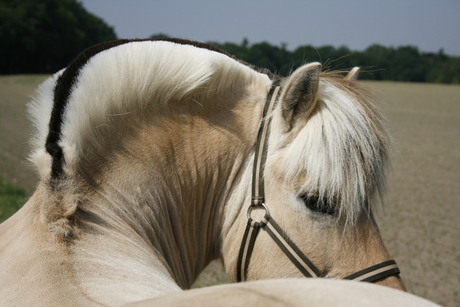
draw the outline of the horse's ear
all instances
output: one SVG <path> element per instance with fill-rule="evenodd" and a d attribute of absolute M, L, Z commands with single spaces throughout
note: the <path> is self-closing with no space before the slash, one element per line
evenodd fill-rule
<path fill-rule="evenodd" d="M 282 105 L 282 115 L 286 122 L 289 131 L 294 124 L 295 120 L 300 116 L 308 118 L 310 112 L 315 109 L 319 84 L 319 79 L 321 68 L 321 63 L 315 62 L 303 66 L 297 69 L 288 80 L 281 97 Z"/>
<path fill-rule="evenodd" d="M 360 67 L 354 67 L 347 75 L 345 78 L 347 80 L 352 81 L 357 80 L 359 72 Z"/>

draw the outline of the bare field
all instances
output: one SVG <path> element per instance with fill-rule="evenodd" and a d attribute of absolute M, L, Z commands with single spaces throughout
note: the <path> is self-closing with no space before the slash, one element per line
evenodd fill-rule
<path fill-rule="evenodd" d="M 410 292 L 446 306 L 460 306 L 460 298 L 460 207 L 458 201 L 460 197 L 460 86 L 401 83 L 366 82 L 382 98 L 382 108 L 389 122 L 395 145 L 393 169 L 389 182 L 389 191 L 384 214 L 381 214 L 380 225 L 386 245 L 399 264 L 402 271 L 402 276 Z"/>
<path fill-rule="evenodd" d="M 391 254 L 397 261 L 402 271 L 402 277 L 410 292 L 446 306 L 460 306 L 460 207 L 457 202 L 460 197 L 460 86 L 382 82 L 364 82 L 368 86 L 374 90 L 381 101 L 380 106 L 388 120 L 394 139 L 395 149 L 393 160 L 393 168 L 389 182 L 389 191 L 384 210 L 379 216 L 379 224 L 386 244 Z M 0 176 L 32 193 L 36 184 L 37 178 L 25 161 L 28 151 L 29 123 L 26 117 L 25 104 L 37 85 L 44 80 L 44 76 L 0 76 Z M 194 285 L 199 287 L 228 281 L 223 274 L 221 266 L 218 262 L 213 262 Z"/>
<path fill-rule="evenodd" d="M 41 82 L 45 80 L 45 76 L 32 75 L 20 76 L 0 76 L 0 176 L 15 185 L 25 188 L 29 194 L 34 191 L 37 181 L 37 177 L 28 164 L 26 160 L 29 148 L 28 142 L 31 130 L 29 121 L 26 112 L 26 103 L 30 100 L 30 96 L 34 93 L 35 89 Z"/>

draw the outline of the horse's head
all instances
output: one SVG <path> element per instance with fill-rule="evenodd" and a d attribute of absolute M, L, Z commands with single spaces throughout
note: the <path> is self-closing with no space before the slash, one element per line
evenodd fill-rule
<path fill-rule="evenodd" d="M 353 70 L 344 78 L 332 73 L 320 73 L 321 64 L 313 63 L 300 68 L 282 83 L 277 105 L 265 118 L 269 127 L 267 142 L 269 147 L 260 156 L 266 155 L 266 162 L 258 162 L 257 145 L 254 164 L 261 164 L 262 174 L 253 176 L 256 182 L 263 175 L 264 185 L 260 202 L 264 202 L 265 209 L 255 199 L 249 210 L 244 205 L 230 231 L 232 243 L 224 243 L 224 260 L 228 273 L 239 279 L 257 279 L 281 277 L 317 276 L 343 278 L 360 271 L 361 280 L 366 273 L 361 270 L 377 265 L 370 273 L 377 282 L 397 288 L 405 289 L 399 277 L 393 277 L 398 270 L 395 264 L 387 262 L 390 258 L 382 242 L 373 214 L 376 205 L 383 195 L 385 188 L 385 171 L 389 163 L 389 139 L 381 117 L 371 103 L 371 96 L 355 82 L 357 69 Z M 247 234 L 243 234 L 247 220 L 265 229 L 256 236 L 257 230 L 247 225 Z M 303 263 L 310 261 L 312 265 L 302 269 Z M 239 250 L 241 241 L 236 238 L 244 238 L 243 244 Z M 235 253 L 239 248 L 238 264 Z M 384 270 L 389 274 L 377 275 Z"/>

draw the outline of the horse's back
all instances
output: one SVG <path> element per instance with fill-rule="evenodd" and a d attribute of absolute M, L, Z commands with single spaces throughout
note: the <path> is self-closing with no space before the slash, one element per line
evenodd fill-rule
<path fill-rule="evenodd" d="M 433 303 L 421 298 L 405 292 L 373 284 L 350 281 L 326 279 L 304 279 L 287 279 L 265 280 L 233 284 L 221 285 L 175 293 L 128 305 L 132 307 L 163 306 L 173 307 L 186 306 L 212 307 L 218 305 L 222 307 L 229 306 L 241 306 L 245 305 L 255 307 L 280 306 L 359 306 L 422 306 L 438 306 Z"/>

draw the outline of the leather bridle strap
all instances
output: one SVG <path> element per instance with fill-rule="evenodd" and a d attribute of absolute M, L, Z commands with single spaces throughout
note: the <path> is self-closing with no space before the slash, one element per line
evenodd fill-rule
<path fill-rule="evenodd" d="M 248 267 L 252 253 L 255 241 L 261 227 L 261 223 L 254 222 L 252 219 L 250 219 L 245 230 L 242 243 L 240 249 L 237 264 L 237 281 L 240 282 L 246 280 L 246 274 L 248 270 Z"/>
<path fill-rule="evenodd" d="M 265 228 L 264 228 L 270 236 L 277 244 L 286 255 L 302 274 L 307 277 L 321 277 L 322 275 L 320 271 L 297 246 L 286 234 L 282 229 L 275 221 L 271 216 L 266 216 L 265 219 L 267 222 Z"/>
<path fill-rule="evenodd" d="M 287 235 L 269 214 L 265 207 L 266 213 L 263 219 L 259 222 L 255 222 L 252 218 L 248 218 L 248 222 L 245 233 L 243 237 L 243 243 L 241 247 L 237 265 L 237 282 L 246 280 L 246 276 L 249 263 L 255 241 L 260 229 L 264 229 L 302 274 L 306 277 L 311 277 L 315 278 L 319 277 L 332 278 L 328 276 L 324 276 L 321 272 L 297 246 Z M 399 274 L 400 270 L 394 260 L 389 260 L 362 270 L 343 278 L 349 280 L 368 282 L 374 282 L 386 277 Z"/>
<path fill-rule="evenodd" d="M 268 95 L 262 114 L 262 119 L 257 138 L 254 162 L 252 188 L 252 196 L 250 208 L 248 210 L 248 223 L 243 238 L 237 263 L 237 278 L 238 282 L 246 279 L 245 275 L 247 271 L 255 240 L 263 223 L 254 222 L 250 217 L 250 210 L 254 207 L 264 206 L 268 212 L 268 210 L 264 204 L 264 178 L 263 174 L 266 157 L 268 142 L 268 130 L 271 117 L 267 117 L 267 115 L 272 113 L 280 88 L 281 88 L 276 81 L 272 86 Z"/>
<path fill-rule="evenodd" d="M 267 115 L 272 113 L 279 91 L 281 87 L 274 83 L 267 97 L 267 102 L 265 105 L 262 116 L 262 121 L 258 132 L 254 162 L 253 174 L 252 189 L 252 200 L 251 205 L 256 206 L 261 206 L 264 202 L 264 177 L 263 175 L 265 163 L 267 156 L 268 137 L 269 133 L 268 129 L 271 121 L 271 116 L 267 117 Z"/>
<path fill-rule="evenodd" d="M 374 282 L 386 277 L 400 274 L 400 271 L 395 261 L 393 260 L 389 260 L 362 270 L 348 276 L 342 279 L 369 282 Z"/>
<path fill-rule="evenodd" d="M 324 277 L 321 272 L 295 244 L 275 221 L 270 215 L 268 208 L 264 202 L 264 188 L 263 173 L 266 159 L 268 142 L 268 129 L 270 122 L 271 116 L 266 116 L 272 113 L 280 87 L 274 83 L 267 97 L 267 102 L 263 111 L 262 120 L 257 139 L 254 161 L 253 181 L 252 190 L 252 200 L 247 212 L 248 222 L 244 234 L 237 261 L 237 282 L 247 280 L 247 273 L 249 264 L 256 239 L 261 229 L 265 230 L 302 274 L 307 277 Z M 400 274 L 399 269 L 395 261 L 391 260 L 370 267 L 343 278 L 351 280 L 373 282 L 386 277 Z M 265 217 L 259 222 L 255 222 L 251 216 L 252 209 L 261 207 L 265 209 Z"/>
<path fill-rule="evenodd" d="M 278 224 L 269 216 L 264 218 L 267 222 L 265 228 L 264 228 L 295 266 L 307 277 L 321 277 L 332 278 L 327 276 L 323 276 L 319 269 L 309 260 L 286 234 Z M 369 282 L 374 282 L 388 276 L 400 274 L 399 268 L 394 260 L 389 260 L 362 270 L 343 278 L 349 280 Z"/>

